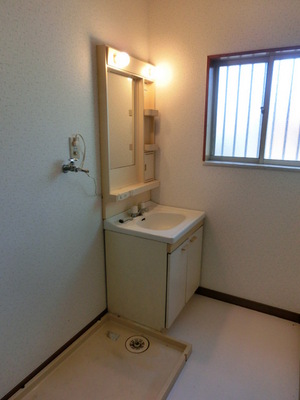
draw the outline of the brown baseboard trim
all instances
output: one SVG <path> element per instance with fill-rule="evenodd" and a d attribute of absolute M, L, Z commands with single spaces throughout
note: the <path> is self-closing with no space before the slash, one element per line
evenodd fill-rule
<path fill-rule="evenodd" d="M 239 306 L 257 311 L 291 321 L 293 322 L 300 323 L 300 314 L 289 311 L 260 303 L 254 301 L 241 298 L 224 293 L 202 287 L 200 287 L 196 290 L 196 294 L 198 294 L 218 300 L 222 301 Z"/>
<path fill-rule="evenodd" d="M 36 375 L 65 350 L 83 334 L 90 328 L 107 313 L 107 309 L 106 309 L 101 313 L 82 329 L 66 343 L 60 348 L 51 356 L 46 360 L 38 367 L 31 373 L 25 378 L 9 392 L 3 397 L 0 400 L 7 400 L 12 396 L 19 390 L 22 388 Z"/>

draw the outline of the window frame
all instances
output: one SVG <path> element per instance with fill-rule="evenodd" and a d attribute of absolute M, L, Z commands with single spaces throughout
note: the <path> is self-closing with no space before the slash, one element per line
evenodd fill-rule
<path fill-rule="evenodd" d="M 300 46 L 291 46 L 293 47 L 274 48 L 223 54 L 207 56 L 206 94 L 205 103 L 204 132 L 203 153 L 203 160 L 205 164 L 243 166 L 285 168 L 290 168 L 300 170 L 300 161 L 294 160 L 276 160 L 264 158 L 269 110 L 272 79 L 274 61 L 282 59 L 300 57 Z M 259 147 L 259 154 L 257 158 L 218 156 L 213 155 L 213 146 L 215 145 L 217 104 L 218 80 L 219 67 L 223 66 L 238 65 L 253 63 L 257 63 L 262 62 L 267 63 L 267 69 L 263 97 L 262 114 L 260 130 Z"/>

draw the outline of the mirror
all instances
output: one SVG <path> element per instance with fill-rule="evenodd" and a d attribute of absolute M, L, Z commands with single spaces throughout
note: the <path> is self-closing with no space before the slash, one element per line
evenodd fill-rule
<path fill-rule="evenodd" d="M 99 118 L 101 177 L 101 190 L 103 199 L 102 206 L 102 215 L 104 219 L 117 214 L 140 202 L 150 200 L 150 190 L 159 187 L 159 181 L 153 179 L 153 164 L 154 154 L 151 155 L 151 165 L 148 161 L 146 167 L 150 164 L 151 181 L 147 178 L 149 174 L 149 168 L 145 176 L 145 161 L 148 156 L 147 152 L 153 151 L 155 146 L 154 123 L 155 97 L 154 66 L 131 56 L 125 56 L 126 66 L 122 57 L 124 53 L 105 45 L 97 45 L 98 98 L 99 112 Z"/>
<path fill-rule="evenodd" d="M 135 82 L 132 78 L 116 73 L 112 71 L 108 71 L 108 103 L 109 117 L 108 117 L 110 153 L 110 169 L 114 169 L 133 165 L 135 164 L 134 121 L 134 86 Z"/>

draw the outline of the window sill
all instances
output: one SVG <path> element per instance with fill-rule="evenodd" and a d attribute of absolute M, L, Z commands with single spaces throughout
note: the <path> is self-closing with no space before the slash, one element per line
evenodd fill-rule
<path fill-rule="evenodd" d="M 244 168 L 270 170 L 289 171 L 296 172 L 300 172 L 300 167 L 294 166 L 272 165 L 274 164 L 264 164 L 244 163 L 234 162 L 214 161 L 204 161 L 203 164 L 204 166 L 223 167 Z"/>

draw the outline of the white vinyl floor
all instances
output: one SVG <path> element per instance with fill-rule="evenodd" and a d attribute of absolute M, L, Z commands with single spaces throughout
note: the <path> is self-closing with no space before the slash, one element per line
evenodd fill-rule
<path fill-rule="evenodd" d="M 299 394 L 300 326 L 295 323 L 229 304 L 197 295 L 194 295 L 167 334 L 171 336 L 180 338 L 192 344 L 193 348 L 192 353 L 169 395 L 167 400 L 300 400 Z"/>

